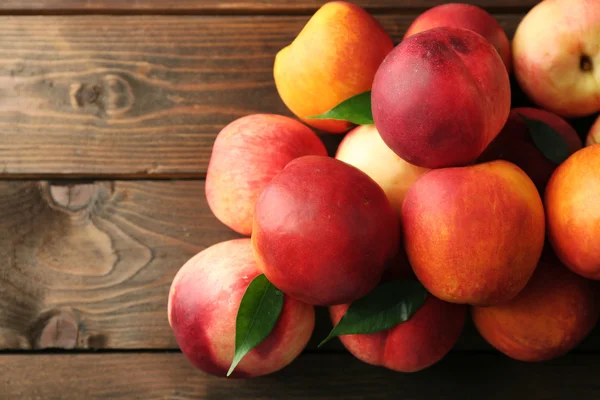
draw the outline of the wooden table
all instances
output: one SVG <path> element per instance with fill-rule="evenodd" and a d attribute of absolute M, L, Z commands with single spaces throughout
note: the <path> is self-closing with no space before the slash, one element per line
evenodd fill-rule
<path fill-rule="evenodd" d="M 1 0 L 0 13 L 0 283 L 0 399 L 236 399 L 330 399 L 337 395 L 344 399 L 599 399 L 600 383 L 596 375 L 600 364 L 600 334 L 596 333 L 570 355 L 541 365 L 512 361 L 489 348 L 469 325 L 456 349 L 441 363 L 418 374 L 400 374 L 362 364 L 343 351 L 338 341 L 317 352 L 315 343 L 330 329 L 323 309 L 319 311 L 318 329 L 306 352 L 293 365 L 269 377 L 247 381 L 211 378 L 191 368 L 178 350 L 166 319 L 167 292 L 174 274 L 188 258 L 210 245 L 237 236 L 217 221 L 206 205 L 203 182 L 213 140 L 220 128 L 237 117 L 258 112 L 289 114 L 274 90 L 272 67 L 274 55 L 296 35 L 322 0 Z M 397 42 L 417 13 L 444 0 L 356 0 L 376 15 Z M 522 16 L 537 0 L 471 0 L 491 11 L 511 35 Z M 589 125 L 590 118 L 573 122 L 583 134 Z M 326 141 L 332 151 L 340 138 L 327 136 Z M 514 105 L 527 103 L 517 90 Z"/>

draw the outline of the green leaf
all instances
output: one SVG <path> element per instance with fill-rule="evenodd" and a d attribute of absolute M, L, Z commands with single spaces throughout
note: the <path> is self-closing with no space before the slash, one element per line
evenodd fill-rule
<path fill-rule="evenodd" d="M 569 156 L 569 152 L 568 145 L 560 134 L 550 126 L 544 122 L 539 120 L 528 118 L 521 114 L 519 115 L 525 122 L 535 145 L 547 159 L 558 165 L 565 161 Z"/>
<path fill-rule="evenodd" d="M 320 115 L 306 117 L 313 119 L 328 119 L 348 121 L 358 125 L 374 124 L 371 107 L 371 91 L 367 91 L 345 100 L 332 109 Z"/>
<path fill-rule="evenodd" d="M 284 295 L 268 280 L 263 273 L 254 278 L 248 287 L 241 301 L 236 320 L 236 336 L 234 357 L 230 368 L 227 374 L 229 376 L 244 356 L 255 347 L 258 345 L 270 334 L 276 323 L 283 307 L 284 299 Z"/>
<path fill-rule="evenodd" d="M 415 280 L 395 280 L 380 285 L 367 295 L 351 304 L 347 311 L 325 340 L 320 343 L 319 347 L 335 337 L 350 334 L 368 334 L 383 331 L 391 328 L 410 319 L 423 304 L 428 293 L 421 283 Z"/>

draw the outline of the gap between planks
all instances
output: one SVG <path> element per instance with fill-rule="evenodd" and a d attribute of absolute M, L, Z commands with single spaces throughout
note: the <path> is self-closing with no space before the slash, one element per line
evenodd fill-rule
<path fill-rule="evenodd" d="M 247 380 L 217 378 L 206 375 L 196 370 L 179 354 L 132 354 L 104 355 L 20 355 L 0 356 L 0 390 L 3 400 L 26 399 L 94 400 L 99 399 L 122 400 L 135 398 L 147 400 L 170 399 L 216 399 L 231 398 L 232 394 L 238 399 L 266 399 L 271 398 L 327 400 L 338 397 L 346 400 L 387 399 L 400 393 L 403 399 L 474 399 L 501 400 L 509 398 L 517 400 L 535 399 L 560 400 L 568 398 L 597 399 L 600 390 L 595 367 L 599 359 L 598 355 L 586 354 L 572 354 L 547 363 L 524 363 L 513 361 L 500 354 L 451 354 L 436 365 L 417 373 L 403 374 L 365 364 L 347 354 L 327 355 L 305 354 L 280 371 L 265 377 Z"/>

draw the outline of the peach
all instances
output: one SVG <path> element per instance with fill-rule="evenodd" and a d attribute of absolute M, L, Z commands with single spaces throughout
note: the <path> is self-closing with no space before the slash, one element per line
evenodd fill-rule
<path fill-rule="evenodd" d="M 426 368 L 440 361 L 452 348 L 460 337 L 466 317 L 467 307 L 462 305 L 447 303 L 429 294 L 421 308 L 408 320 L 388 330 L 371 334 L 359 334 L 343 335 L 339 337 L 346 349 L 358 359 L 372 365 L 383 366 L 389 369 L 401 372 L 416 372 Z M 389 266 L 384 275 L 384 281 L 412 278 L 412 272 L 402 257 L 398 257 Z M 351 304 L 334 305 L 329 308 L 331 318 L 334 325 L 338 323 Z"/>
<path fill-rule="evenodd" d="M 339 336 L 341 341 L 346 349 L 357 358 L 363 362 L 401 372 L 416 372 L 424 369 L 440 361 L 453 347 L 461 335 L 466 317 L 466 306 L 444 302 L 429 294 L 422 307 L 407 321 L 385 331 L 369 334 L 356 334 Z M 337 324 L 349 307 L 349 304 L 330 307 L 330 313 L 333 324 Z"/>
<path fill-rule="evenodd" d="M 518 26 L 513 39 L 513 66 L 516 78 L 526 95 L 540 107 L 565 117 L 585 116 L 600 111 L 600 89 L 597 83 L 600 79 L 600 9 L 596 0 L 547 0 L 541 2 L 529 11 Z"/>
<path fill-rule="evenodd" d="M 506 161 L 495 161 L 471 166 L 432 170 L 419 179 L 409 190 L 403 205 L 401 218 L 405 245 L 409 260 L 417 277 L 432 295 L 449 302 L 485 306 L 497 304 L 508 301 L 514 297 L 524 288 L 534 271 L 543 249 L 545 228 L 543 205 L 539 194 L 530 178 L 518 167 Z"/>
<path fill-rule="evenodd" d="M 271 282 L 285 293 L 301 301 L 316 305 L 329 305 L 349 303 L 367 294 L 379 283 L 386 263 L 397 254 L 400 244 L 398 219 L 382 189 L 368 176 L 356 168 L 333 158 L 318 156 L 304 156 L 293 161 L 266 186 L 256 203 L 252 240 L 258 264 Z"/>
<path fill-rule="evenodd" d="M 205 190 L 209 207 L 220 221 L 237 232 L 249 236 L 251 232 L 255 200 L 267 183 L 292 160 L 303 155 L 327 155 L 326 147 L 312 130 L 296 120 L 283 116 L 267 114 L 254 114 L 237 119 L 223 128 L 218 135 L 214 144 L 207 172 Z"/>
<path fill-rule="evenodd" d="M 600 242 L 598 238 L 600 231 L 600 143 L 584 148 L 575 153 L 556 169 L 549 182 L 545 194 L 545 202 L 547 217 L 548 237 L 557 255 L 564 264 L 576 273 L 591 279 L 600 279 Z"/>
<path fill-rule="evenodd" d="M 398 155 L 409 163 L 426 168 L 435 168 L 466 165 L 474 162 L 501 130 L 507 120 L 510 110 L 511 92 L 508 74 L 500 56 L 491 44 L 480 35 L 465 29 L 441 27 L 425 31 L 408 37 L 389 54 L 375 75 L 372 92 L 372 110 L 375 124 L 384 142 Z"/>
<path fill-rule="evenodd" d="M 341 133 L 346 131 L 352 126 L 348 122 L 339 120 L 323 120 L 311 119 L 307 117 L 324 113 L 350 97 L 370 90 L 377 69 L 385 57 L 393 48 L 393 41 L 378 22 L 367 12 L 358 6 L 342 1 L 327 2 L 316 12 L 291 44 L 280 51 L 276 56 L 274 66 L 274 76 L 276 87 L 281 98 L 288 108 L 306 123 L 321 130 L 333 133 Z"/>
<path fill-rule="evenodd" d="M 495 18 L 483 9 L 474 5 L 462 3 L 447 3 L 431 8 L 420 15 L 415 20 L 408 29 L 404 37 L 406 38 L 420 32 L 439 27 L 449 27 L 469 29 L 479 34 L 488 40 L 494 47 L 501 57 L 509 73 L 511 70 L 511 52 L 510 43 L 503 29 Z"/>
<path fill-rule="evenodd" d="M 582 143 L 577 133 L 567 121 L 553 113 L 539 109 L 526 107 L 512 109 L 504 128 L 479 158 L 479 162 L 498 160 L 502 159 L 513 163 L 523 169 L 536 185 L 542 195 L 551 175 L 558 166 L 545 157 L 534 143 L 525 120 L 520 116 L 541 121 L 553 128 L 565 141 L 571 155 L 582 147 Z"/>
<path fill-rule="evenodd" d="M 385 192 L 391 204 L 399 215 L 404 198 L 410 186 L 429 169 L 415 166 L 405 161 L 388 148 L 381 138 L 374 125 L 363 125 L 355 128 L 346 135 L 338 147 L 336 158 L 356 167 L 371 177 Z"/>
<path fill-rule="evenodd" d="M 168 301 L 168 313 L 169 321 L 176 339 L 184 355 L 194 366 L 207 373 L 218 376 L 225 376 L 232 362 L 235 349 L 235 334 L 237 313 L 242 298 L 249 284 L 260 272 L 254 260 L 250 239 L 244 238 L 224 242 L 211 246 L 190 259 L 177 273 L 171 285 Z M 283 308 L 275 326 L 270 334 L 244 357 L 233 372 L 231 377 L 254 377 L 272 373 L 288 365 L 299 355 L 306 345 L 313 331 L 315 320 L 314 307 L 285 296 Z"/>
<path fill-rule="evenodd" d="M 592 126 L 588 134 L 586 142 L 586 145 L 589 146 L 599 143 L 600 143 L 600 118 L 598 118 Z"/>
<path fill-rule="evenodd" d="M 524 290 L 515 298 L 508 303 L 491 307 L 473 307 L 472 317 L 476 327 L 482 336 L 494 347 L 511 358 L 523 361 L 533 362 L 549 360 L 563 355 L 573 349 L 587 336 L 598 321 L 599 314 L 597 298 L 591 282 L 573 273 L 559 263 L 542 261 Z"/>

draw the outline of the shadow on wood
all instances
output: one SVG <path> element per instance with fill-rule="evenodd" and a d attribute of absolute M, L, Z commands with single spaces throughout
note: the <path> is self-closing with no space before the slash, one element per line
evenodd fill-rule
<path fill-rule="evenodd" d="M 428 369 L 417 373 L 403 374 L 364 364 L 346 354 L 303 355 L 283 370 L 270 376 L 248 380 L 239 380 L 209 377 L 192 368 L 180 353 L 128 354 L 102 354 L 0 355 L 0 389 L 5 400 L 35 398 L 69 400 L 122 400 L 136 398 L 147 400 L 170 399 L 324 399 L 341 398 L 345 400 L 402 398 L 407 400 L 428 399 L 462 400 L 467 399 L 485 399 L 489 400 L 526 399 L 563 400 L 577 393 L 577 399 L 596 399 L 600 388 L 596 375 L 597 354 L 574 354 L 543 364 L 527 364 L 511 360 L 497 353 L 455 353 Z M 26 376 L 35 377 L 31 379 L 22 379 Z M 567 381 L 564 372 L 569 371 Z"/>

